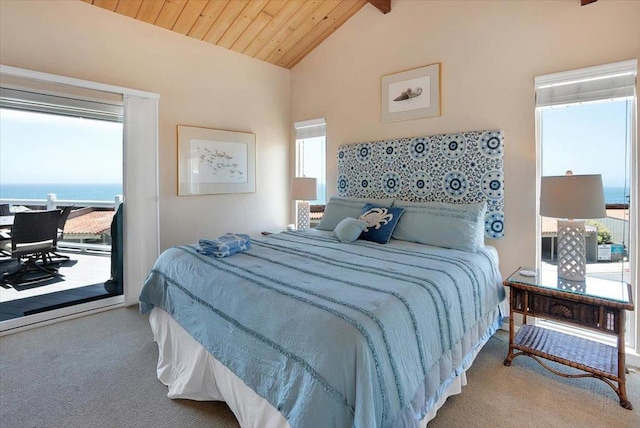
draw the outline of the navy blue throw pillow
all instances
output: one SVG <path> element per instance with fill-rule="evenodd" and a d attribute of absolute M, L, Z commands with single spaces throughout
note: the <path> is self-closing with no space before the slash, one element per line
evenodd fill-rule
<path fill-rule="evenodd" d="M 371 204 L 364 205 L 362 213 L 359 218 L 368 224 L 360 236 L 360 239 L 371 241 L 383 244 L 387 244 L 404 210 L 403 208 L 395 207 L 382 207 Z"/>

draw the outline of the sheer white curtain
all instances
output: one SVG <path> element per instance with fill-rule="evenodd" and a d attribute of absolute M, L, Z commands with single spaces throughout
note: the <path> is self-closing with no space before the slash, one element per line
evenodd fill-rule
<path fill-rule="evenodd" d="M 158 99 L 125 94 L 124 101 L 124 154 L 125 162 L 124 251 L 124 305 L 133 305 L 138 303 L 138 297 L 145 279 L 159 254 L 159 218 L 158 205 L 159 201 L 158 178 Z"/>

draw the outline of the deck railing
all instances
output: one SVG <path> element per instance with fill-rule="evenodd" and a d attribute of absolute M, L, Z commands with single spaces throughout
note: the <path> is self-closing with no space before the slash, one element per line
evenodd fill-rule
<path fill-rule="evenodd" d="M 123 201 L 123 195 L 115 195 L 114 201 L 96 200 L 70 200 L 58 199 L 56 194 L 50 192 L 45 199 L 8 199 L 4 198 L 0 199 L 0 203 L 16 206 L 33 207 L 46 207 L 47 210 L 53 210 L 61 207 L 70 206 L 90 208 L 110 208 L 115 211 Z M 61 249 L 89 254 L 108 255 L 111 250 L 111 245 L 106 244 L 82 243 L 61 240 L 58 244 L 58 248 Z"/>
<path fill-rule="evenodd" d="M 53 193 L 47 194 L 47 199 L 0 199 L 0 203 L 22 206 L 31 206 L 46 207 L 47 210 L 57 209 L 58 207 L 73 206 L 84 207 L 107 208 L 117 208 L 123 201 L 123 195 L 115 195 L 114 200 L 112 201 L 98 200 L 67 200 L 57 199 L 57 195 Z"/>

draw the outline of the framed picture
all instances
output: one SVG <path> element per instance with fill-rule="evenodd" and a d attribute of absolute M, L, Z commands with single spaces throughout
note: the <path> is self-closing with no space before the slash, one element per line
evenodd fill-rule
<path fill-rule="evenodd" d="M 440 84 L 440 63 L 433 64 L 384 76 L 381 79 L 381 106 L 383 123 L 405 120 L 433 117 L 441 115 Z"/>
<path fill-rule="evenodd" d="M 193 195 L 255 192 L 255 134 L 251 133 L 178 125 L 178 195 Z"/>

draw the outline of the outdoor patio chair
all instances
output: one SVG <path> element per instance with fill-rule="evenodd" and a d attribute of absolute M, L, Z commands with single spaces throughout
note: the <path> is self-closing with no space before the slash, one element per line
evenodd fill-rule
<path fill-rule="evenodd" d="M 19 262 L 19 269 L 3 274 L 2 278 L 4 282 L 14 285 L 20 283 L 25 274 L 36 271 L 43 274 L 39 276 L 29 276 L 26 281 L 30 282 L 37 281 L 59 275 L 56 268 L 48 263 L 47 258 L 48 253 L 56 250 L 58 235 L 58 223 L 60 216 L 60 209 L 50 211 L 40 211 L 16 213 L 13 224 L 10 243 L 4 245 L 3 249 L 11 252 L 11 256 Z"/>
<path fill-rule="evenodd" d="M 63 208 L 59 217 L 57 228 L 57 241 L 61 241 L 64 236 L 64 228 L 70 213 L 73 210 L 74 206 L 68 206 Z M 51 251 L 46 255 L 48 262 L 52 263 L 59 262 L 63 262 L 69 260 L 70 258 L 69 256 L 60 254 L 56 251 Z"/>
<path fill-rule="evenodd" d="M 10 234 L 10 228 L 6 228 L 0 227 L 0 257 L 11 257 L 11 253 L 9 251 L 5 251 L 3 248 L 4 245 L 10 242 L 11 237 Z M 0 216 L 8 216 L 12 215 L 9 204 L 0 204 Z"/>
<path fill-rule="evenodd" d="M 6 230 L 0 229 L 0 257 L 5 258 L 10 258 L 11 254 L 10 250 L 6 250 L 4 249 L 5 245 L 10 244 L 11 242 L 11 237 L 10 233 Z"/>

